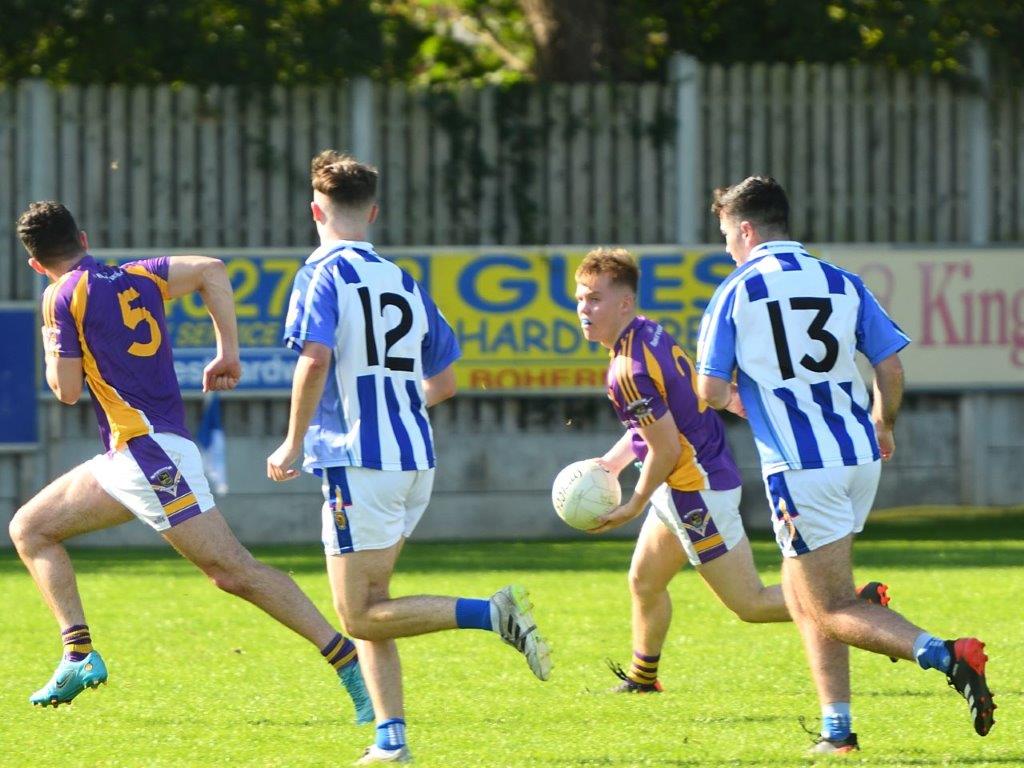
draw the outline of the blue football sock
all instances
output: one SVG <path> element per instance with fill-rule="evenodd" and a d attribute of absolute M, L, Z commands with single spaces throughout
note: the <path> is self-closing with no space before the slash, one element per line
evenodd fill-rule
<path fill-rule="evenodd" d="M 378 748 L 389 750 L 397 750 L 406 745 L 405 722 L 404 718 L 394 718 L 382 722 L 376 726 L 376 734 L 375 743 Z"/>
<path fill-rule="evenodd" d="M 476 599 L 458 598 L 456 602 L 456 620 L 458 628 L 476 628 L 490 631 L 493 629 L 490 600 L 484 599 Z"/>
<path fill-rule="evenodd" d="M 847 702 L 835 702 L 822 706 L 822 721 L 821 736 L 831 740 L 842 740 L 850 735 L 852 726 L 851 705 Z"/>
<path fill-rule="evenodd" d="M 922 632 L 915 641 L 913 649 L 915 658 L 923 670 L 934 668 L 944 673 L 948 673 L 952 665 L 952 658 L 943 640 L 926 632 Z"/>

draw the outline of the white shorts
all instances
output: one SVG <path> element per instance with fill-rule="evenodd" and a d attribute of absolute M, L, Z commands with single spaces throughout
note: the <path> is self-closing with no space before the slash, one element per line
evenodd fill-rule
<path fill-rule="evenodd" d="M 777 541 L 784 556 L 793 557 L 812 551 L 854 533 L 861 532 L 873 504 L 880 478 L 881 462 L 877 460 L 868 464 L 800 470 L 788 470 L 770 475 L 765 478 L 766 493 L 773 513 L 772 517 Z"/>
<path fill-rule="evenodd" d="M 652 510 L 666 527 L 678 536 L 690 562 L 695 566 L 708 563 L 732 549 L 745 535 L 739 508 L 741 488 L 726 490 L 681 491 L 674 489 L 663 483 L 653 494 L 651 500 Z"/>
<path fill-rule="evenodd" d="M 434 470 L 389 471 L 356 467 L 328 467 L 315 471 L 321 478 L 325 501 L 322 508 L 322 538 L 326 555 L 337 555 L 355 551 L 385 549 L 411 535 L 429 503 L 434 479 Z"/>
<path fill-rule="evenodd" d="M 158 531 L 164 531 L 214 507 L 215 503 L 205 476 L 199 451 L 193 441 L 168 432 L 131 438 L 121 450 L 98 455 L 88 461 L 86 465 L 100 486 L 141 520 Z"/>

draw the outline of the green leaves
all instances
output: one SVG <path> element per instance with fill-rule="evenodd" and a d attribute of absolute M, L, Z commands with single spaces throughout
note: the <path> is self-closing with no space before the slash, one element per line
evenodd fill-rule
<path fill-rule="evenodd" d="M 962 68 L 970 45 L 979 40 L 992 49 L 995 61 L 1019 72 L 1024 68 L 1024 0 L 978 3 L 973 0 L 564 0 L 159 0 L 146 3 L 117 0 L 6 0 L 0 29 L 0 81 L 35 76 L 58 82 L 85 82 L 230 84 L 323 83 L 360 75 L 419 83 L 605 80 L 645 80 L 661 78 L 672 51 L 683 51 L 707 62 L 870 62 L 911 69 L 954 72 Z"/>

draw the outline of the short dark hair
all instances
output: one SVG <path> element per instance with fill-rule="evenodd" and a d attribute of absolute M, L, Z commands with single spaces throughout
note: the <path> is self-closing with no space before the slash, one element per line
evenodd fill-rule
<path fill-rule="evenodd" d="M 733 186 L 715 189 L 711 210 L 717 216 L 725 215 L 730 218 L 749 221 L 759 228 L 775 231 L 784 234 L 789 233 L 789 203 L 784 189 L 773 177 L 751 176 Z"/>
<path fill-rule="evenodd" d="M 627 250 L 623 248 L 617 248 L 600 247 L 592 250 L 587 254 L 575 273 L 575 278 L 578 282 L 581 277 L 594 276 L 605 274 L 609 275 L 611 283 L 626 287 L 635 294 L 638 288 L 639 270 L 636 258 Z"/>
<path fill-rule="evenodd" d="M 23 245 L 30 255 L 44 266 L 52 266 L 68 259 L 81 252 L 80 231 L 71 213 L 63 204 L 53 201 L 39 201 L 32 203 L 17 221 L 17 233 Z"/>
<path fill-rule="evenodd" d="M 378 171 L 374 166 L 360 162 L 350 155 L 340 153 L 334 150 L 323 150 L 311 162 L 311 177 L 313 189 L 327 195 L 332 202 L 344 207 L 360 207 L 368 205 L 376 201 L 378 180 Z"/>

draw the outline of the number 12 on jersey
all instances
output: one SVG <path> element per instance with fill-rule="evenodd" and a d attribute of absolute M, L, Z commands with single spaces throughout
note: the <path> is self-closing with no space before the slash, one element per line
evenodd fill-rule
<path fill-rule="evenodd" d="M 398 324 L 385 332 L 385 348 L 384 367 L 394 371 L 413 372 L 416 363 L 413 358 L 388 355 L 388 352 L 412 329 L 413 313 L 408 300 L 400 294 L 385 292 L 379 295 L 379 314 L 382 319 L 388 306 L 398 308 L 401 314 Z M 379 351 L 377 347 L 371 294 L 369 288 L 364 286 L 357 288 L 364 315 L 367 363 L 370 367 L 380 365 Z"/>

